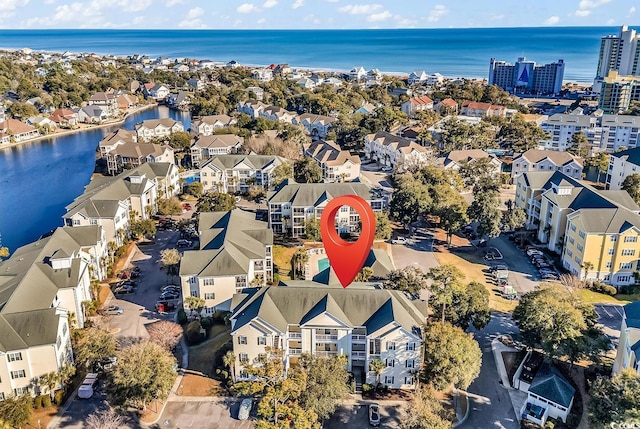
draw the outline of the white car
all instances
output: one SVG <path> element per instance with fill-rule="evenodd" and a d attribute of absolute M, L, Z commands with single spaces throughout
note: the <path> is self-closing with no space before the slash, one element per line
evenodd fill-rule
<path fill-rule="evenodd" d="M 241 402 L 240 407 L 238 414 L 238 419 L 241 420 L 246 420 L 250 417 L 250 413 L 252 406 L 252 400 L 248 398 L 246 398 Z"/>
<path fill-rule="evenodd" d="M 372 426 L 376 427 L 380 425 L 380 413 L 379 404 L 375 403 L 373 403 L 369 405 L 369 424 Z"/>
<path fill-rule="evenodd" d="M 385 166 L 383 167 L 382 167 L 381 171 L 386 172 L 390 172 L 394 169 L 390 166 Z"/>
<path fill-rule="evenodd" d="M 407 241 L 406 237 L 400 236 L 395 239 L 392 239 L 391 242 L 392 244 L 403 245 L 408 243 L 408 239 Z"/>

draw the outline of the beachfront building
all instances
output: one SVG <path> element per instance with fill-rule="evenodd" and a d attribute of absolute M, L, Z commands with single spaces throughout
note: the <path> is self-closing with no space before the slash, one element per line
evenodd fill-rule
<path fill-rule="evenodd" d="M 38 130 L 34 127 L 18 120 L 14 119 L 6 119 L 0 123 L 0 142 L 5 143 L 16 143 L 31 139 L 39 136 Z"/>
<path fill-rule="evenodd" d="M 205 302 L 202 314 L 211 314 L 217 311 L 230 311 L 232 297 L 246 287 L 264 286 L 273 280 L 272 248 L 273 244 L 273 233 L 265 222 L 257 221 L 254 214 L 237 209 L 232 211 L 222 212 L 204 212 L 199 215 L 200 246 L 198 250 L 185 251 L 180 264 L 180 275 L 183 299 L 192 296 L 203 298 Z"/>
<path fill-rule="evenodd" d="M 146 120 L 135 125 L 134 127 L 138 141 L 148 141 L 157 138 L 168 138 L 172 133 L 184 131 L 184 125 L 179 121 L 177 121 L 170 118 L 158 119 Z"/>
<path fill-rule="evenodd" d="M 160 196 L 167 198 L 176 195 L 180 189 L 178 169 L 173 163 L 161 163 L 149 162 L 113 177 L 96 177 L 86 186 L 85 191 L 66 207 L 67 212 L 62 216 L 65 226 L 74 227 L 93 225 L 99 225 L 104 228 L 106 240 L 122 244 L 123 235 L 128 229 L 130 217 L 145 219 L 149 218 L 150 214 L 157 212 L 157 200 Z"/>
<path fill-rule="evenodd" d="M 303 113 L 293 118 L 292 123 L 304 127 L 311 137 L 313 139 L 325 139 L 328 132 L 337 120 L 337 118 L 323 115 L 319 115 L 307 113 Z"/>
<path fill-rule="evenodd" d="M 220 155 L 214 156 L 205 162 L 200 167 L 200 180 L 203 185 L 204 191 L 227 192 L 227 193 L 238 192 L 247 192 L 252 185 L 268 188 L 273 184 L 272 179 L 273 170 L 280 165 L 288 160 L 279 156 L 271 155 L 257 155 L 253 154 L 245 155 L 230 155 Z"/>
<path fill-rule="evenodd" d="M 353 81 L 358 81 L 366 79 L 367 73 L 364 68 L 360 66 L 361 67 L 355 67 L 349 71 L 349 79 Z"/>
<path fill-rule="evenodd" d="M 594 92 L 601 92 L 601 83 L 612 71 L 621 76 L 640 76 L 640 37 L 635 30 L 629 29 L 626 25 L 621 27 L 617 35 L 609 35 L 602 37 L 601 41 L 598 64 L 593 89 Z"/>
<path fill-rule="evenodd" d="M 351 155 L 349 151 L 343 150 L 333 141 L 316 140 L 314 142 L 303 145 L 304 155 L 313 158 L 322 169 L 324 182 L 349 182 L 358 178 L 360 174 L 360 159 L 358 155 Z"/>
<path fill-rule="evenodd" d="M 618 344 L 617 351 L 613 366 L 613 374 L 618 374 L 624 369 L 632 369 L 640 374 L 640 300 L 623 306 L 622 309 L 622 318 L 620 330 L 620 336 Z"/>
<path fill-rule="evenodd" d="M 216 115 L 204 116 L 194 120 L 191 126 L 192 131 L 201 136 L 206 136 L 213 135 L 216 130 L 228 127 L 237 124 L 237 119 L 225 114 L 220 115 Z"/>
<path fill-rule="evenodd" d="M 507 91 L 531 93 L 534 94 L 558 94 L 562 89 L 565 62 L 561 59 L 556 62 L 542 65 L 538 65 L 533 61 L 527 61 L 525 57 L 521 57 L 513 64 L 503 61 L 499 61 L 491 57 L 490 64 L 488 84 L 497 86 Z"/>
<path fill-rule="evenodd" d="M 622 184 L 627 177 L 633 174 L 640 174 L 640 147 L 631 149 L 617 152 L 611 154 L 609 160 L 609 165 L 606 179 L 607 189 L 614 190 L 621 190 Z"/>
<path fill-rule="evenodd" d="M 426 164 L 429 159 L 429 152 L 422 146 L 413 141 L 384 131 L 365 136 L 364 152 L 366 159 L 373 160 L 383 165 L 388 166 L 401 171 L 412 167 Z"/>
<path fill-rule="evenodd" d="M 263 68 L 259 69 L 254 69 L 252 72 L 252 78 L 257 80 L 259 82 L 264 83 L 269 82 L 274 79 L 273 78 L 273 70 L 272 70 L 268 68 Z"/>
<path fill-rule="evenodd" d="M 234 154 L 239 153 L 244 142 L 244 138 L 231 134 L 216 134 L 214 135 L 201 135 L 197 137 L 191 147 L 191 160 L 193 165 L 198 166 L 203 162 L 214 156 L 221 155 Z"/>
<path fill-rule="evenodd" d="M 434 102 L 429 97 L 425 96 L 421 96 L 412 98 L 405 102 L 401 104 L 401 111 L 408 115 L 409 117 L 413 117 L 416 112 L 427 110 L 432 110 L 434 106 Z"/>
<path fill-rule="evenodd" d="M 427 73 L 423 70 L 421 71 L 414 71 L 409 74 L 408 81 L 407 80 L 408 85 L 416 85 L 424 83 L 427 81 L 428 77 Z"/>
<path fill-rule="evenodd" d="M 296 364 L 301 354 L 306 353 L 317 356 L 347 356 L 347 369 L 354 374 L 357 387 L 364 382 L 375 385 L 378 376 L 370 368 L 371 361 L 378 359 L 386 364 L 379 376 L 379 381 L 388 388 L 405 389 L 414 389 L 421 360 L 422 338 L 421 327 L 426 321 L 427 309 L 425 301 L 412 300 L 402 292 L 363 286 L 356 289 L 326 286 L 311 282 L 299 282 L 294 286 L 272 286 L 244 291 L 235 295 L 232 302 L 231 329 L 237 381 L 251 379 L 243 367 L 266 351 L 266 347 L 274 347 L 284 352 L 285 368 Z"/>
<path fill-rule="evenodd" d="M 96 92 L 89 98 L 88 103 L 89 106 L 100 106 L 105 112 L 108 117 L 116 117 L 119 112 L 118 102 L 113 92 Z"/>
<path fill-rule="evenodd" d="M 602 281 L 615 286 L 626 285 L 634 282 L 633 273 L 637 268 L 640 243 L 637 238 L 640 233 L 640 208 L 625 191 L 613 190 L 597 190 L 560 172 L 525 172 L 516 178 L 516 206 L 523 208 L 527 216 L 526 228 L 536 231 L 537 239 L 550 250 L 560 254 L 563 267 L 581 278 Z"/>
<path fill-rule="evenodd" d="M 268 200 L 269 225 L 276 234 L 289 233 L 294 237 L 304 237 L 306 230 L 305 223 L 310 218 L 319 220 L 325 207 L 331 199 L 344 195 L 357 195 L 364 199 L 371 206 L 373 211 L 381 211 L 383 207 L 383 200 L 372 196 L 370 187 L 364 183 L 353 182 L 349 183 L 328 183 L 308 184 L 288 183 L 278 189 Z M 336 216 L 337 230 L 341 233 L 347 233 L 354 232 L 358 227 L 360 218 L 355 209 L 343 206 Z"/>
<path fill-rule="evenodd" d="M 525 172 L 544 171 L 560 171 L 568 176 L 578 180 L 582 180 L 583 163 L 582 159 L 567 152 L 547 150 L 530 149 L 513 159 L 511 177 L 513 181 L 519 176 Z"/>
<path fill-rule="evenodd" d="M 607 77 L 603 78 L 600 84 L 600 94 L 598 100 L 598 108 L 604 112 L 616 114 L 624 112 L 628 110 L 632 101 L 640 101 L 640 75 L 636 76 L 623 76 L 612 70 Z"/>
<path fill-rule="evenodd" d="M 108 134 L 100 141 L 98 146 L 100 151 L 101 157 L 106 158 L 106 155 L 117 147 L 124 144 L 135 143 L 137 142 L 137 137 L 135 132 L 121 128 L 117 130 Z"/>

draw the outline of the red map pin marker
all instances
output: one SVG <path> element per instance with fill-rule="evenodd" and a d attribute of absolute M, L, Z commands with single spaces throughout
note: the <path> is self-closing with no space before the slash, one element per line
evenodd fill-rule
<path fill-rule="evenodd" d="M 346 195 L 332 199 L 325 208 L 322 214 L 320 222 L 321 237 L 331 266 L 336 274 L 344 289 L 355 279 L 368 257 L 375 236 L 375 216 L 367 201 L 356 195 Z M 349 206 L 356 210 L 359 214 L 362 226 L 359 239 L 353 243 L 344 241 L 339 235 L 335 227 L 335 221 L 336 215 L 342 206 Z"/>

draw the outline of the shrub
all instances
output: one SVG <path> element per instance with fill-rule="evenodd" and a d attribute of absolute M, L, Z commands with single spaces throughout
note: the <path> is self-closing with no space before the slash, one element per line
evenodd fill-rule
<path fill-rule="evenodd" d="M 212 324 L 212 319 L 209 317 L 203 317 L 200 321 L 202 328 L 207 329 L 207 330 L 211 328 Z"/>
<path fill-rule="evenodd" d="M 362 392 L 363 394 L 367 394 L 373 391 L 374 390 L 374 386 L 366 383 L 365 382 L 362 386 Z"/>
<path fill-rule="evenodd" d="M 63 390 L 59 390 L 55 392 L 54 397 L 54 401 L 56 405 L 62 405 L 63 397 L 64 393 Z"/>
<path fill-rule="evenodd" d="M 213 324 L 225 324 L 228 313 L 229 312 L 220 311 L 216 311 L 211 317 Z"/>
<path fill-rule="evenodd" d="M 189 323 L 186 330 L 186 338 L 187 342 L 191 345 L 199 344 L 204 338 L 201 332 L 202 327 L 199 321 L 194 321 Z"/>
<path fill-rule="evenodd" d="M 36 397 L 35 396 L 33 408 L 36 409 L 38 409 L 43 407 L 43 395 L 41 395 Z"/>
<path fill-rule="evenodd" d="M 182 308 L 178 310 L 177 315 L 177 320 L 179 324 L 184 325 L 187 321 L 187 316 L 185 311 Z"/>
<path fill-rule="evenodd" d="M 42 406 L 45 408 L 51 407 L 52 405 L 51 397 L 48 395 L 43 395 L 42 400 Z"/>
<path fill-rule="evenodd" d="M 617 289 L 615 287 L 611 286 L 599 281 L 595 281 L 588 285 L 589 289 L 595 292 L 606 294 L 612 296 L 613 296 L 617 293 Z"/>

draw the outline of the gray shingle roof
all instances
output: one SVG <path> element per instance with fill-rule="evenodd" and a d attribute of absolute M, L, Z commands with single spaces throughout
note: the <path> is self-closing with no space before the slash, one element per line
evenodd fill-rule
<path fill-rule="evenodd" d="M 582 159 L 573 155 L 568 152 L 547 150 L 530 149 L 523 153 L 518 157 L 513 160 L 513 162 L 517 162 L 519 158 L 523 158 L 532 163 L 537 163 L 545 159 L 549 159 L 553 163 L 558 166 L 562 166 L 572 162 L 573 161 L 577 162 L 580 166 L 584 165 Z"/>
<path fill-rule="evenodd" d="M 370 187 L 363 183 L 352 182 L 350 183 L 328 183 L 306 184 L 289 184 L 284 186 L 269 198 L 269 203 L 281 203 L 290 202 L 292 206 L 303 207 L 309 207 L 316 206 L 327 200 L 344 195 L 354 194 L 359 196 L 367 201 L 371 201 Z"/>
<path fill-rule="evenodd" d="M 640 165 L 640 148 L 633 148 L 635 149 L 630 149 L 610 154 L 611 156 L 625 160 L 625 161 L 636 165 Z"/>
<path fill-rule="evenodd" d="M 245 164 L 251 168 L 256 170 L 263 169 L 272 164 L 279 165 L 287 161 L 285 158 L 273 155 L 255 155 L 251 154 L 249 155 L 219 155 L 211 158 L 201 165 L 201 169 L 207 167 L 214 167 L 221 170 L 228 169 L 232 169 L 242 163 Z"/>
<path fill-rule="evenodd" d="M 569 407 L 575 393 L 575 389 L 571 385 L 556 368 L 547 363 L 543 363 L 538 370 L 529 388 L 529 392 L 533 393 L 565 407 Z"/>
<path fill-rule="evenodd" d="M 8 314 L 0 314 L 0 351 L 6 352 L 14 350 L 20 350 L 32 347 L 56 343 L 60 316 L 56 312 L 56 308 L 48 308 L 39 310 Z"/>

